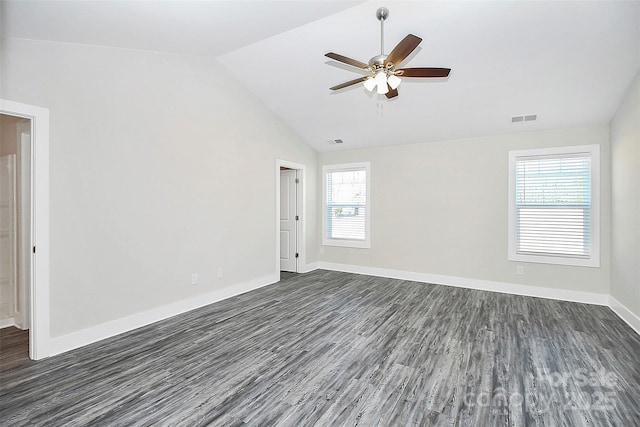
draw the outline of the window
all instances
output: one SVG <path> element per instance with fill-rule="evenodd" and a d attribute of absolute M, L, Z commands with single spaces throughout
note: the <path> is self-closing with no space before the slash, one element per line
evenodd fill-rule
<path fill-rule="evenodd" d="M 509 260 L 520 261 L 598 267 L 599 263 L 599 145 L 534 150 L 512 151 L 509 158 Z"/>
<path fill-rule="evenodd" d="M 364 248 L 370 248 L 370 163 L 362 163 L 346 164 L 323 166 L 323 236 L 322 241 L 323 245 L 342 246 Z"/>

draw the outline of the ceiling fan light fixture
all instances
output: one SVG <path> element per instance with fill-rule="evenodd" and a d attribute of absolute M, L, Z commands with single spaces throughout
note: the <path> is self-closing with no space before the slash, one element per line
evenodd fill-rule
<path fill-rule="evenodd" d="M 374 80 L 377 86 L 377 93 L 380 94 L 386 94 L 388 91 L 387 79 L 386 74 L 384 71 L 380 71 L 375 75 Z"/>
<path fill-rule="evenodd" d="M 378 84 L 377 89 L 377 93 L 381 95 L 387 94 L 389 90 L 387 85 L 386 83 L 383 85 Z"/>
<path fill-rule="evenodd" d="M 397 89 L 402 80 L 400 78 L 393 74 L 390 74 L 387 80 L 388 84 L 391 88 L 392 89 Z"/>
<path fill-rule="evenodd" d="M 363 84 L 366 89 L 371 92 L 376 87 L 377 83 L 375 79 L 374 78 L 370 78 L 366 80 L 365 80 Z"/>

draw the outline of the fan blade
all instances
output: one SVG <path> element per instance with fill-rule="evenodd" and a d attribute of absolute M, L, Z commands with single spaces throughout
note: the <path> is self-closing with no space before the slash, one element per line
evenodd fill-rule
<path fill-rule="evenodd" d="M 411 34 L 409 34 L 393 49 L 386 59 L 386 64 L 384 65 L 388 67 L 391 62 L 395 67 L 399 64 L 419 45 L 422 40 L 421 38 Z"/>
<path fill-rule="evenodd" d="M 405 68 L 396 70 L 396 75 L 403 77 L 447 77 L 452 69 L 446 68 L 425 68 Z"/>
<path fill-rule="evenodd" d="M 330 90 L 336 90 L 344 88 L 364 81 L 370 78 L 369 76 L 364 76 L 338 85 L 331 87 Z"/>
<path fill-rule="evenodd" d="M 369 65 L 359 61 L 331 52 L 324 55 L 327 57 L 343 63 L 359 68 L 367 70 L 369 69 Z"/>
<path fill-rule="evenodd" d="M 389 99 L 399 96 L 398 95 L 398 91 L 396 87 L 396 89 L 392 89 L 388 84 L 388 92 L 384 95 Z"/>

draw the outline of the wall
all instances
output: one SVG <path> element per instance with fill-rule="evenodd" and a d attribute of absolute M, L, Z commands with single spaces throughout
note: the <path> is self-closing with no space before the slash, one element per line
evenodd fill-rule
<path fill-rule="evenodd" d="M 320 153 L 318 169 L 325 164 L 361 161 L 370 161 L 372 185 L 371 250 L 324 246 L 324 254 L 318 256 L 319 261 L 413 272 L 602 294 L 609 294 L 610 264 L 610 201 L 608 189 L 610 184 L 608 125 L 523 133 L 489 137 L 347 151 Z M 513 262 L 507 260 L 508 230 L 508 150 L 584 144 L 601 144 L 601 204 L 601 268 L 592 268 Z M 516 265 L 524 265 L 524 275 L 516 275 Z"/>
<path fill-rule="evenodd" d="M 162 306 L 275 275 L 275 160 L 279 158 L 307 165 L 307 262 L 315 261 L 317 244 L 316 207 L 316 153 L 212 58 L 90 46 L 10 39 L 4 41 L 1 77 L 2 98 L 50 109 L 51 285 L 51 336 L 56 337 Z M 190 285 L 191 273 L 199 273 L 199 285 Z M 224 267 L 224 278 L 217 279 L 216 270 Z"/>
<path fill-rule="evenodd" d="M 612 254 L 611 295 L 618 301 L 626 306 L 636 317 L 640 319 L 640 71 L 631 84 L 625 97 L 611 122 L 612 182 Z"/>

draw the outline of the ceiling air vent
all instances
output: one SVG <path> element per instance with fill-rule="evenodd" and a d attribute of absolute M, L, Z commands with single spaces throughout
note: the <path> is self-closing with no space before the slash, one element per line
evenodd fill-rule
<path fill-rule="evenodd" d="M 514 123 L 531 121 L 535 121 L 537 119 L 537 115 L 533 114 L 534 115 L 529 115 L 515 116 L 511 118 L 511 122 Z"/>

